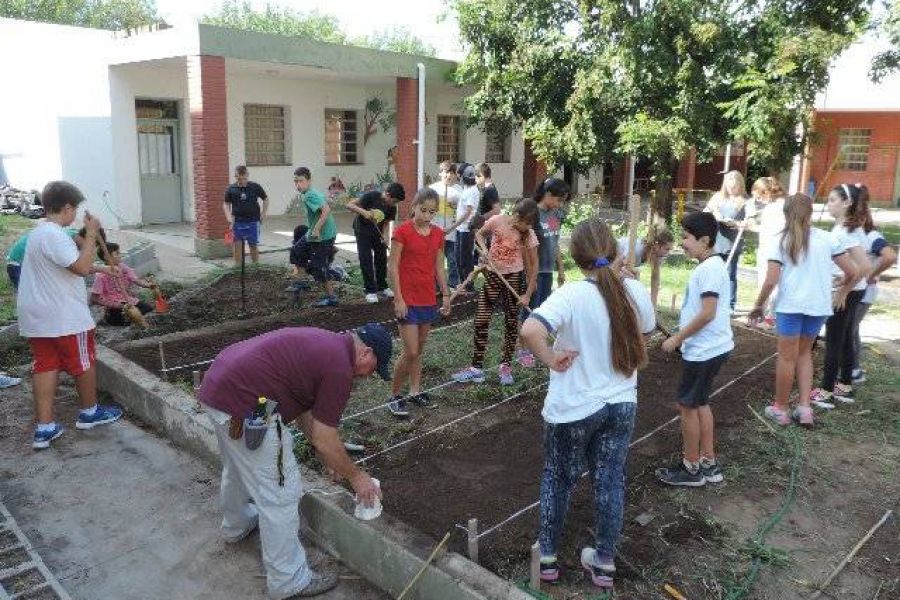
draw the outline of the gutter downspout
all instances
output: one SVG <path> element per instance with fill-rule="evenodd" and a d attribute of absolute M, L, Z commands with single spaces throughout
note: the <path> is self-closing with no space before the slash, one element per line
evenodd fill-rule
<path fill-rule="evenodd" d="M 425 135 L 425 85 L 426 73 L 424 63 L 417 63 L 418 77 L 418 124 L 416 144 L 417 144 L 417 190 L 424 187 L 424 157 Z"/>

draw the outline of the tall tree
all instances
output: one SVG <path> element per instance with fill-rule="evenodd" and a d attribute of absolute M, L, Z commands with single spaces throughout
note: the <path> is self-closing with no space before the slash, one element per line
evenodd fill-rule
<path fill-rule="evenodd" d="M 201 20 L 205 23 L 238 29 L 244 29 L 258 32 L 302 37 L 320 41 L 336 43 L 345 43 L 347 39 L 336 17 L 315 11 L 305 13 L 269 4 L 263 10 L 255 10 L 248 1 L 226 0 L 215 13 L 205 15 Z"/>
<path fill-rule="evenodd" d="M 659 199 L 667 200 L 675 161 L 693 145 L 703 159 L 728 139 L 748 139 L 755 157 L 773 169 L 786 165 L 800 142 L 794 134 L 796 124 L 806 118 L 816 92 L 827 83 L 827 62 L 853 39 L 866 20 L 868 0 L 766 0 L 740 3 L 709 0 L 455 0 L 454 6 L 469 53 L 457 72 L 459 82 L 476 87 L 466 106 L 475 123 L 497 118 L 521 129 L 540 158 L 551 165 L 569 164 L 582 172 L 611 158 L 632 153 L 652 159 Z"/>
<path fill-rule="evenodd" d="M 350 43 L 357 46 L 402 53 L 429 56 L 433 56 L 437 53 L 434 47 L 424 42 L 405 27 L 396 27 L 375 32 L 370 35 L 352 39 Z"/>
<path fill-rule="evenodd" d="M 890 74 L 900 69 L 900 0 L 892 0 L 887 8 L 887 13 L 878 25 L 878 30 L 890 44 L 891 48 L 880 53 L 874 58 L 870 72 L 870 78 L 877 83 Z"/>
<path fill-rule="evenodd" d="M 0 16 L 10 18 L 42 22 L 115 30 L 120 30 L 158 23 L 160 22 L 154 0 L 0 0 Z"/>

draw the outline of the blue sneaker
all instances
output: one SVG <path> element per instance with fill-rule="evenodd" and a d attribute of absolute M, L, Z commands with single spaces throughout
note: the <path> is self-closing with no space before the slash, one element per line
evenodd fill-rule
<path fill-rule="evenodd" d="M 481 383 L 485 381 L 484 373 L 482 369 L 471 366 L 451 375 L 451 378 L 458 383 Z"/>
<path fill-rule="evenodd" d="M 59 437 L 63 434 L 64 430 L 59 424 L 55 424 L 54 430 L 46 431 L 41 431 L 35 430 L 33 441 L 33 449 L 44 449 L 49 448 L 51 442 Z"/>
<path fill-rule="evenodd" d="M 22 379 L 20 378 L 12 377 L 5 374 L 0 374 L 0 389 L 5 388 L 12 387 L 17 385 L 21 383 Z"/>
<path fill-rule="evenodd" d="M 76 423 L 76 428 L 82 430 L 90 429 L 96 426 L 107 424 L 119 420 L 123 414 L 122 410 L 116 407 L 98 405 L 96 410 L 92 416 L 86 416 L 80 413 Z"/>
<path fill-rule="evenodd" d="M 313 306 L 318 307 L 332 307 L 338 305 L 338 299 L 334 296 L 326 296 L 321 299 L 313 304 Z"/>

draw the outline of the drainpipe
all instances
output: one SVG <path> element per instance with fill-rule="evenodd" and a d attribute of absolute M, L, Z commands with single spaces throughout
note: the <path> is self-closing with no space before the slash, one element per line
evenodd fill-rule
<path fill-rule="evenodd" d="M 426 75 L 424 63 L 417 63 L 418 77 L 418 123 L 417 138 L 416 142 L 417 146 L 417 190 L 424 187 L 424 157 L 425 135 L 425 83 Z"/>

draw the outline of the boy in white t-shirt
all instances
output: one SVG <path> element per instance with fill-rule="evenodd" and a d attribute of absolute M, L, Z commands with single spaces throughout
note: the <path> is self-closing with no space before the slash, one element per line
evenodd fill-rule
<path fill-rule="evenodd" d="M 690 257 L 698 260 L 699 264 L 690 275 L 679 320 L 679 330 L 664 342 L 662 347 L 665 352 L 673 352 L 681 348 L 683 370 L 677 398 L 680 412 L 683 442 L 683 459 L 675 466 L 656 470 L 657 478 L 669 485 L 699 487 L 708 482 L 717 483 L 723 480 L 722 472 L 716 460 L 714 448 L 714 417 L 709 404 L 713 380 L 733 349 L 734 343 L 730 320 L 730 303 L 731 283 L 723 259 L 714 250 L 718 224 L 712 213 L 691 213 L 682 220 L 683 238 L 682 247 Z"/>
<path fill-rule="evenodd" d="M 76 429 L 88 429 L 118 420 L 123 413 L 119 408 L 98 406 L 96 394 L 94 331 L 95 325 L 88 307 L 86 287 L 83 278 L 93 272 L 115 273 L 113 267 L 97 268 L 93 265 L 100 222 L 88 213 L 84 214 L 85 242 L 80 250 L 63 228 L 74 222 L 78 205 L 85 200 L 82 194 L 73 184 L 55 180 L 44 188 L 41 198 L 48 219 L 36 227 L 30 235 L 23 264 L 17 300 L 20 334 L 29 340 L 33 356 L 33 382 L 36 425 L 32 448 L 44 449 L 64 431 L 53 419 L 53 403 L 60 371 L 65 371 L 75 379 L 81 410 L 76 422 Z"/>
<path fill-rule="evenodd" d="M 474 267 L 474 235 L 470 228 L 470 221 L 477 211 L 481 195 L 476 183 L 476 174 L 475 169 L 471 164 L 463 163 L 458 166 L 457 172 L 463 186 L 456 210 L 456 218 L 449 230 L 456 230 L 456 253 L 459 278 L 461 282 L 466 280 Z M 475 291 L 470 283 L 468 292 Z"/>

